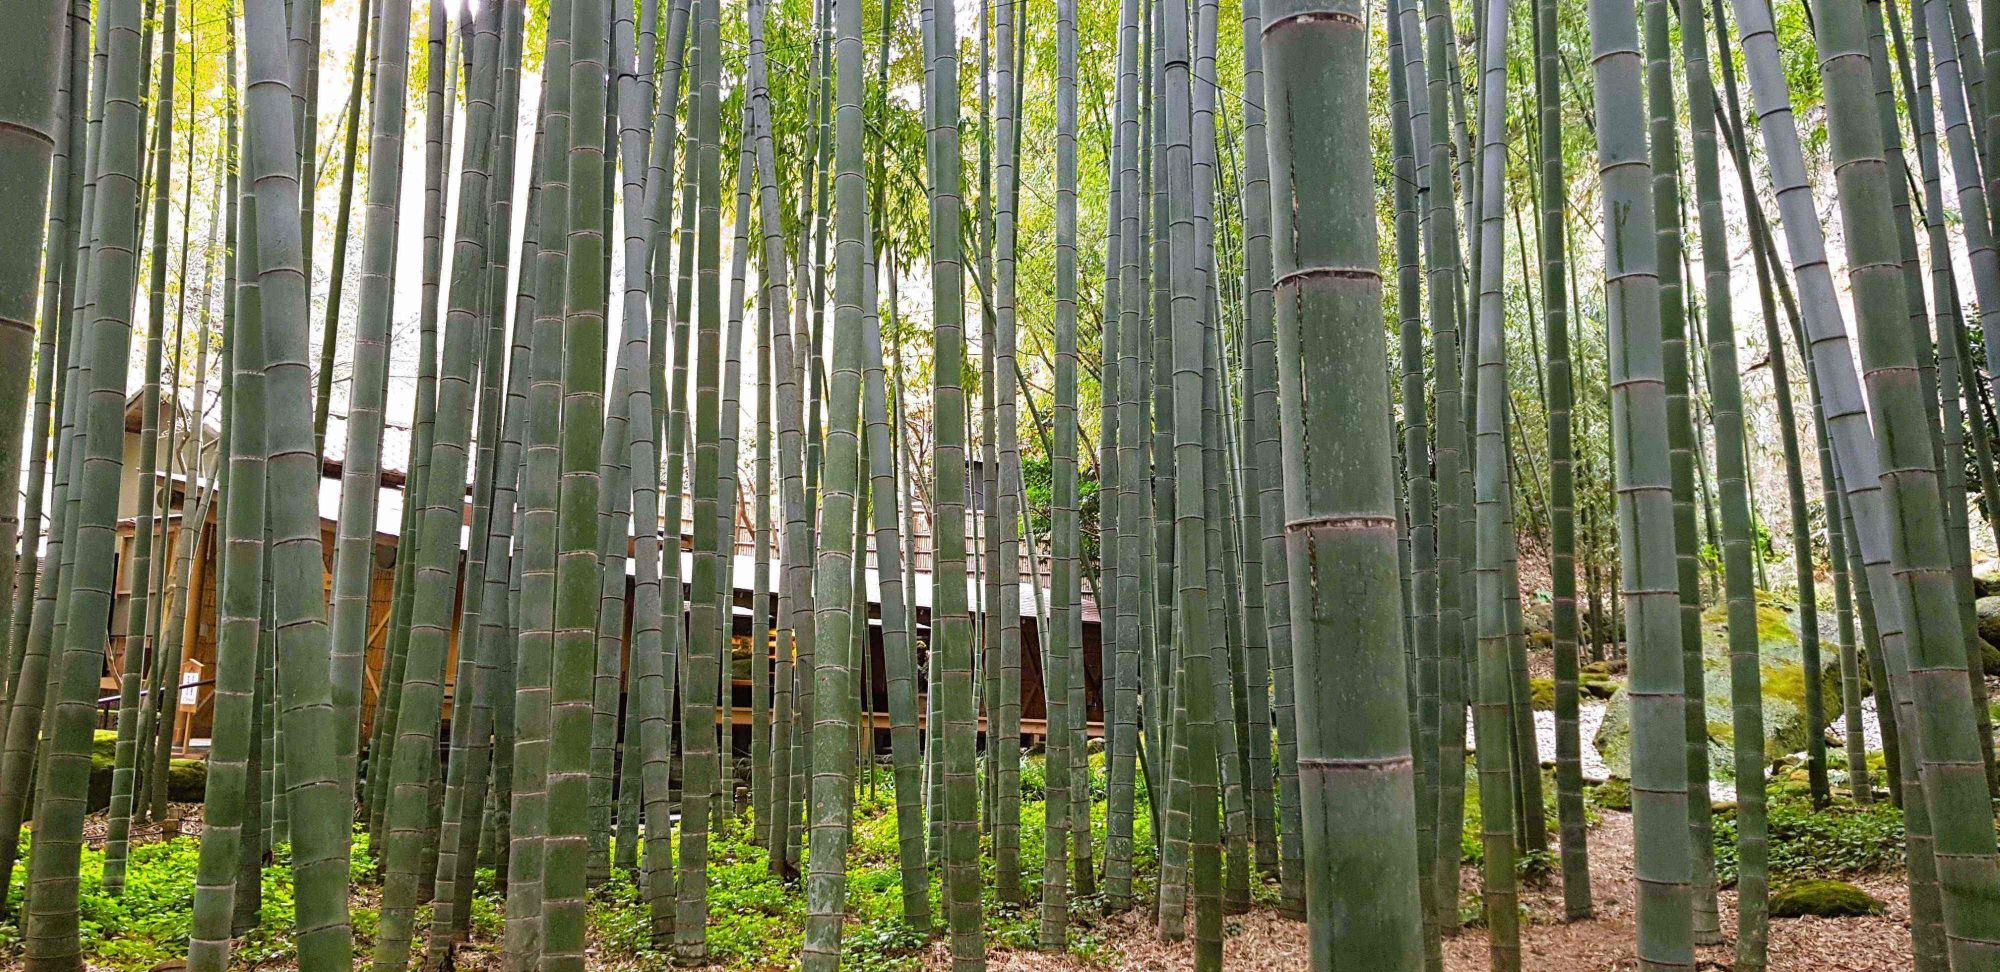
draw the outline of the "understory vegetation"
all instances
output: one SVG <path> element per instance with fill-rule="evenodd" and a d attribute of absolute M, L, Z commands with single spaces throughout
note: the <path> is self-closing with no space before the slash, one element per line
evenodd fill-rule
<path fill-rule="evenodd" d="M 98 965 L 139 972 L 187 955 L 200 838 L 185 836 L 132 846 L 122 896 L 104 893 L 102 849 L 85 848 L 81 868 L 80 910 L 84 951 Z M 788 968 L 801 946 L 807 915 L 805 899 L 769 870 L 768 853 L 751 841 L 753 819 L 748 814 L 728 817 L 711 833 L 709 851 L 711 916 L 708 931 L 712 961 L 730 969 Z M 854 840 L 848 851 L 846 967 L 869 972 L 914 968 L 931 938 L 903 921 L 897 853 L 897 821 L 893 774 L 884 766 L 857 781 Z M 620 869 L 594 891 L 587 911 L 591 941 L 607 954 L 632 957 L 642 968 L 669 968 L 671 951 L 654 948 L 638 874 Z M 258 927 L 239 939 L 238 964 L 250 966 L 294 954 L 291 845 L 279 843 L 262 870 L 263 904 Z M 372 949 L 379 920 L 379 873 L 364 828 L 357 828 L 350 870 L 355 890 L 350 906 L 358 957 Z M 1003 903 L 994 895 L 990 861 L 983 876 L 986 939 L 996 948 L 1034 948 L 1038 917 L 1034 906 Z M 494 868 L 483 864 L 476 871 L 468 958 L 500 952 L 505 888 L 496 885 Z M 1149 809 L 1142 790 L 1137 805 L 1134 854 L 1137 890 L 1150 899 L 1158 869 Z M 1072 897 L 1072 916 L 1077 923 L 1067 950 L 1084 962 L 1104 958 L 1103 937 L 1089 926 L 1101 902 Z M 1022 766 L 1022 825 L 1040 831 L 1045 817 L 1044 759 L 1029 755 Z M 1104 755 L 1092 752 L 1092 830 L 1101 842 L 1106 822 Z M 0 967 L 18 958 L 22 946 L 17 920 L 0 918 Z M 17 864 L 7 891 L 8 915 L 20 914 L 28 868 Z M 1020 852 L 1032 888 L 1044 859 L 1040 841 L 1024 841 Z M 1259 903 L 1275 904 L 1276 890 L 1259 884 Z"/>

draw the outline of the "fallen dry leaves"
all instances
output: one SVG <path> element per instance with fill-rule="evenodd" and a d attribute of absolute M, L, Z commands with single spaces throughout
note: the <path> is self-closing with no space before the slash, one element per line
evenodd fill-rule
<path fill-rule="evenodd" d="M 1554 882 L 1524 890 L 1522 898 L 1530 917 L 1522 932 L 1522 968 L 1531 972 L 1623 972 L 1635 969 L 1630 816 L 1608 811 L 1591 838 L 1593 890 L 1597 916 L 1585 921 L 1563 922 L 1560 884 Z M 1865 876 L 1854 882 L 1887 904 L 1886 914 L 1878 917 L 1774 920 L 1770 927 L 1769 972 L 1887 972 L 1911 967 L 1907 888 L 1901 873 Z M 1071 955 L 997 949 L 989 953 L 989 968 L 998 972 L 1077 972 L 1094 969 L 1176 972 L 1193 968 L 1192 946 L 1189 942 L 1161 943 L 1148 914 L 1142 909 L 1102 921 L 1094 931 L 1103 938 L 1105 958 L 1092 962 Z M 1229 969 L 1286 970 L 1307 968 L 1305 925 L 1283 919 L 1270 909 L 1225 917 L 1224 966 Z M 1489 967 L 1484 929 L 1468 929 L 1445 943 L 1446 972 L 1479 972 Z M 1734 969 L 1734 892 L 1720 895 L 1725 944 L 1698 949 L 1698 969 Z M 940 940 L 925 956 L 925 970 L 949 969 L 949 948 Z M 1462 877 L 1468 894 L 1478 887 L 1478 874 L 1469 868 Z"/>

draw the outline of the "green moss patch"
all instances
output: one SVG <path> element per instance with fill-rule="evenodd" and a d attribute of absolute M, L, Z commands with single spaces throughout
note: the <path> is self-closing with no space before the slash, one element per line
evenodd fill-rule
<path fill-rule="evenodd" d="M 1813 917 L 1834 918 L 1879 915 L 1885 911 L 1884 903 L 1856 886 L 1845 882 L 1827 879 L 1818 879 L 1799 882 L 1784 887 L 1771 894 L 1770 915 L 1779 918 Z"/>

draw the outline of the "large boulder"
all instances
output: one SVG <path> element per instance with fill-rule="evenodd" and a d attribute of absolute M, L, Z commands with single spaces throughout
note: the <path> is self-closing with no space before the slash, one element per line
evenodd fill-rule
<path fill-rule="evenodd" d="M 2000 594 L 1979 597 L 1975 602 L 1978 632 L 1982 640 L 1991 643 L 2000 643 Z M 1987 668 L 1989 672 L 1994 670 L 1993 660 L 1989 656 Z M 1986 651 L 1991 654 L 1992 650 L 1989 646 Z"/>
<path fill-rule="evenodd" d="M 1990 560 L 1982 560 L 1973 564 L 1971 571 L 1976 596 L 2000 595 L 2000 561 Z"/>
<path fill-rule="evenodd" d="M 1838 652 L 1832 639 L 1822 637 L 1820 659 L 1823 724 L 1809 726 L 1805 711 L 1805 677 L 1795 613 L 1788 606 L 1760 591 L 1757 609 L 1765 753 L 1772 758 L 1804 749 L 1812 735 L 1841 716 Z M 1717 606 L 1702 614 L 1704 713 L 1710 747 L 1711 778 L 1719 782 L 1735 780 L 1733 745 L 1735 739 L 1730 687 L 1730 660 L 1725 607 Z M 1613 776 L 1629 777 L 1631 764 L 1630 716 L 1625 687 L 1614 693 L 1593 742 Z"/>

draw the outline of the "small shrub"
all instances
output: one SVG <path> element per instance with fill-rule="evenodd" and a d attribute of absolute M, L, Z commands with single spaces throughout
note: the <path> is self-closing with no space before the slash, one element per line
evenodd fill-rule
<path fill-rule="evenodd" d="M 1774 799 L 1768 807 L 1769 869 L 1773 881 L 1833 878 L 1900 866 L 1903 858 L 1904 835 L 1902 813 L 1886 802 L 1860 806 L 1840 803 L 1817 811 L 1804 799 Z M 1717 876 L 1727 885 L 1737 881 L 1736 811 L 1717 814 L 1714 824 Z"/>
<path fill-rule="evenodd" d="M 1629 811 L 1632 805 L 1630 785 L 1628 781 L 1614 777 L 1586 789 L 1586 798 L 1589 803 L 1604 809 Z"/>

